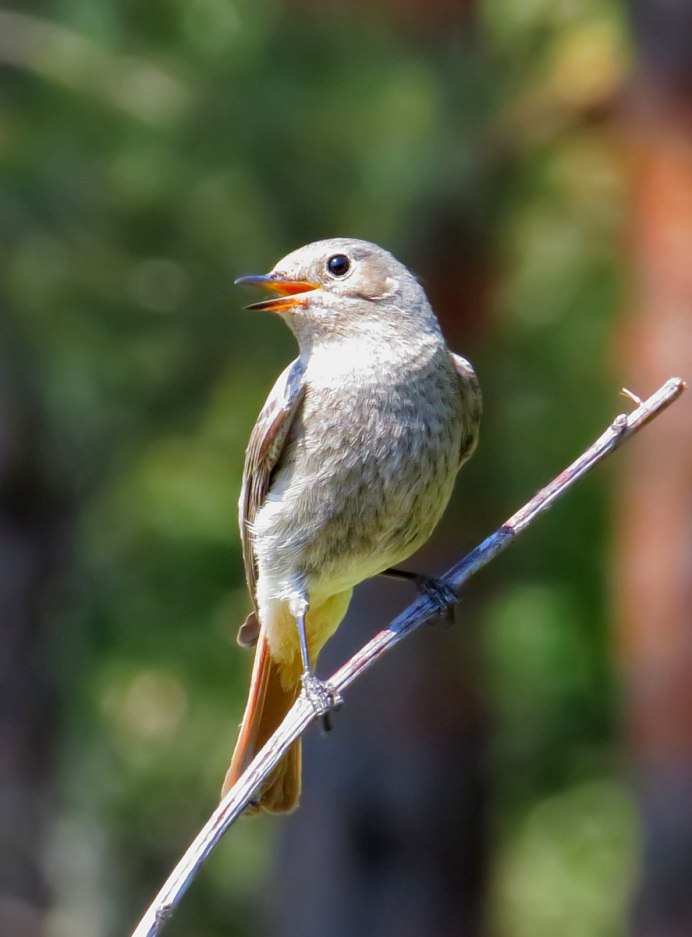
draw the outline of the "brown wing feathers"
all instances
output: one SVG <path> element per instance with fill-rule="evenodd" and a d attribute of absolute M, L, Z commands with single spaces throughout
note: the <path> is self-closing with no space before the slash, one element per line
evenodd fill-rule
<path fill-rule="evenodd" d="M 295 359 L 279 376 L 255 424 L 247 447 L 239 507 L 239 521 L 246 578 L 252 598 L 255 603 L 257 573 L 251 537 L 251 525 L 270 488 L 272 476 L 279 462 L 290 427 L 302 401 L 305 390 L 302 380 L 303 370 L 299 359 Z M 259 624 L 255 610 L 249 614 L 238 633 L 238 642 L 245 647 L 255 645 L 259 632 Z"/>

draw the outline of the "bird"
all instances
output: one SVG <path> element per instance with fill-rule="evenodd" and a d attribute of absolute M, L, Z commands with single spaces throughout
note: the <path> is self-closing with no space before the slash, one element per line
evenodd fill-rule
<path fill-rule="evenodd" d="M 239 506 L 239 520 L 245 573 L 254 608 L 239 629 L 238 643 L 255 649 L 248 699 L 222 790 L 223 798 L 284 718 L 302 688 L 322 715 L 335 703 L 329 689 L 316 678 L 314 670 L 320 651 L 344 619 L 355 585 L 380 573 L 410 579 L 443 604 L 453 601 L 436 579 L 396 568 L 430 537 L 450 498 L 458 469 L 476 449 L 482 406 L 479 382 L 470 362 L 449 350 L 423 287 L 409 269 L 384 248 L 356 238 L 330 238 L 301 247 L 282 258 L 268 274 L 239 277 L 235 284 L 264 288 L 270 296 L 246 308 L 277 313 L 297 338 L 298 354 L 278 378 L 257 419 L 247 447 Z M 301 747 L 298 739 L 273 770 L 249 806 L 248 812 L 286 813 L 298 806 L 301 788 Z"/>

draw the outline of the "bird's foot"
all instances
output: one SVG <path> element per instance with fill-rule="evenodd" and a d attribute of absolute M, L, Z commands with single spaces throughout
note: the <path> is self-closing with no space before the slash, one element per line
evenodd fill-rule
<path fill-rule="evenodd" d="M 305 695 L 320 720 L 324 731 L 330 731 L 332 727 L 331 718 L 331 713 L 337 710 L 343 703 L 342 697 L 328 684 L 322 682 L 311 671 L 305 670 L 302 675 L 301 679 Z"/>
<path fill-rule="evenodd" d="M 454 607 L 458 601 L 458 597 L 451 587 L 442 579 L 411 571 L 394 568 L 387 568 L 380 574 L 388 577 L 406 581 L 412 583 L 419 593 L 429 598 L 437 608 L 440 614 L 452 621 L 454 620 Z"/>
<path fill-rule="evenodd" d="M 419 592 L 427 597 L 437 608 L 440 614 L 453 622 L 455 606 L 458 601 L 458 597 L 451 587 L 442 579 L 421 574 L 415 574 L 414 583 Z"/>

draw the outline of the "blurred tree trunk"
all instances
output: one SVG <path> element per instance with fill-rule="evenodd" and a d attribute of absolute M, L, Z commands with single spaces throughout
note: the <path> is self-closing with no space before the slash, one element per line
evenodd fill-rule
<path fill-rule="evenodd" d="M 620 466 L 615 595 L 619 647 L 628 697 L 629 727 L 643 820 L 643 866 L 635 906 L 633 932 L 644 937 L 674 937 L 692 934 L 692 401 L 688 395 L 636 442 Z M 631 210 L 629 246 L 634 282 L 620 348 L 625 383 L 645 395 L 671 374 L 692 378 L 692 22 L 692 6 L 686 1 L 630 0 L 638 60 L 626 115 L 631 167 Z"/>
<path fill-rule="evenodd" d="M 417 937 L 429 933 L 441 937 L 470 937 L 481 934 L 485 876 L 485 788 L 480 769 L 485 737 L 472 672 L 450 630 L 440 626 L 412 639 L 385 659 L 350 695 L 343 710 L 335 716 L 335 731 L 323 739 L 310 735 L 305 746 L 305 786 L 301 810 L 287 822 L 273 878 L 273 937 L 321 937 L 327 933 L 334 937 Z M 348 619 L 325 656 L 324 673 L 330 672 L 362 641 L 377 630 L 407 601 L 402 595 L 395 601 L 393 588 L 372 583 L 359 588 Z M 468 626 L 469 609 L 465 604 L 462 625 Z"/>
<path fill-rule="evenodd" d="M 0 350 L 0 613 L 0 878 L 0 934 L 15 937 L 38 937 L 43 934 L 49 895 L 42 871 L 45 835 L 56 766 L 56 697 L 50 674 L 52 669 L 46 625 L 62 559 L 66 509 L 56 496 L 53 479 L 46 475 L 43 432 L 31 390 L 14 357 L 5 344 Z"/>

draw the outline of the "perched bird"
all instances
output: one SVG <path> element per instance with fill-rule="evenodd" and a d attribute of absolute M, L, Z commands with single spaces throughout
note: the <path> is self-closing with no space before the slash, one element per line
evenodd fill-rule
<path fill-rule="evenodd" d="M 240 628 L 239 644 L 256 647 L 248 701 L 223 789 L 224 795 L 283 719 L 302 687 L 322 707 L 328 692 L 313 674 L 318 655 L 345 615 L 355 584 L 384 572 L 415 580 L 423 588 L 435 591 L 435 580 L 391 568 L 417 550 L 430 536 L 450 498 L 457 470 L 477 446 L 482 396 L 470 362 L 450 352 L 423 289 L 410 271 L 383 248 L 359 239 L 337 238 L 313 243 L 286 255 L 268 275 L 241 277 L 236 283 L 263 287 L 274 295 L 247 308 L 279 312 L 298 339 L 299 355 L 278 378 L 258 418 L 247 448 L 239 510 L 245 572 L 255 608 Z M 251 809 L 285 813 L 297 805 L 301 786 L 301 749 L 297 741 L 272 773 Z"/>

